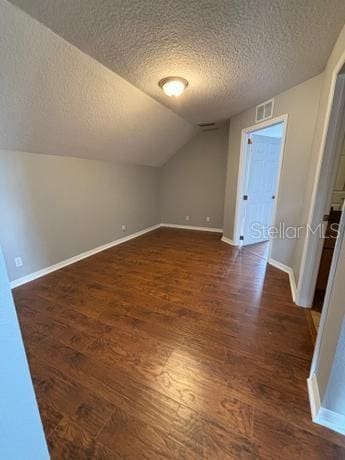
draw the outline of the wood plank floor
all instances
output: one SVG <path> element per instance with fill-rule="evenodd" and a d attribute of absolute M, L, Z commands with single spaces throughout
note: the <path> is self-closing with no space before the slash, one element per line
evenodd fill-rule
<path fill-rule="evenodd" d="M 14 290 L 14 295 L 38 400 L 52 459 L 275 459 L 345 459 L 345 438 L 311 422 L 306 385 L 313 348 L 305 313 L 292 303 L 287 275 L 272 267 L 267 266 L 264 247 L 233 248 L 221 242 L 218 234 L 168 229 L 161 229 L 93 256 Z"/>

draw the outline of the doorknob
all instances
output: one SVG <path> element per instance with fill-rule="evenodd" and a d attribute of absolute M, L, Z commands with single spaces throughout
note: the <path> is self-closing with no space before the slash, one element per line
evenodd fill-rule
<path fill-rule="evenodd" d="M 277 197 L 274 195 L 273 194 L 272 199 L 275 199 Z"/>

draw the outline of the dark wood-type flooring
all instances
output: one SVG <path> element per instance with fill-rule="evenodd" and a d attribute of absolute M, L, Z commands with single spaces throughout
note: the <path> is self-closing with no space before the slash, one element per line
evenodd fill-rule
<path fill-rule="evenodd" d="M 264 248 L 234 248 L 220 241 L 220 234 L 167 229 L 160 229 L 146 235 L 93 256 L 14 290 L 14 295 L 39 405 L 52 459 L 260 459 L 345 459 L 345 443 L 343 437 L 311 422 L 306 385 L 313 348 L 305 313 L 292 303 L 287 275 L 266 264 Z"/>

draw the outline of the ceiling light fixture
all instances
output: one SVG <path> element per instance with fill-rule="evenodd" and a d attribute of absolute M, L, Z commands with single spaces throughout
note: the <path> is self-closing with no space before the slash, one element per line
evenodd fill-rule
<path fill-rule="evenodd" d="M 159 81 L 159 85 L 166 95 L 170 97 L 176 97 L 181 95 L 187 87 L 189 82 L 185 79 L 180 77 L 166 77 Z"/>

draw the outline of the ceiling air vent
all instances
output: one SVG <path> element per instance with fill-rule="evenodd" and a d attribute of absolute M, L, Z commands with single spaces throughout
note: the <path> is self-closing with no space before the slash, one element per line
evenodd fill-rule
<path fill-rule="evenodd" d="M 198 123 L 198 126 L 204 131 L 206 131 L 217 130 L 218 128 L 214 122 L 201 122 L 203 123 Z"/>
<path fill-rule="evenodd" d="M 274 100 L 275 99 L 269 99 L 271 100 L 265 102 L 261 104 L 256 107 L 256 122 L 258 122 L 266 120 L 272 117 L 273 116 Z"/>

